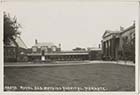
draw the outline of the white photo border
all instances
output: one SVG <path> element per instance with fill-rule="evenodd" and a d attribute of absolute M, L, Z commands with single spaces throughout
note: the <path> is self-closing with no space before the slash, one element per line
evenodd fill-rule
<path fill-rule="evenodd" d="M 133 91 L 119 92 L 121 91 L 113 92 L 115 91 L 105 92 L 80 92 L 82 91 L 78 92 L 43 92 L 45 91 L 39 92 L 36 91 L 30 92 L 21 91 L 17 92 L 18 91 L 14 92 L 15 91 L 9 92 L 4 92 L 3 85 L 4 87 L 4 83 L 3 76 L 4 78 L 3 74 L 4 75 L 3 69 L 4 65 L 3 62 L 3 8 L 4 2 L 1 2 L 0 5 L 3 5 L 1 6 L 0 7 L 0 20 L 1 18 L 0 25 L 0 31 L 2 31 L 2 32 L 0 32 L 1 37 L 0 38 L 1 42 L 0 40 L 0 47 L 1 61 L 2 65 L 1 63 L 0 70 L 1 77 L 0 86 L 0 94 L 3 95 L 48 95 L 46 94 L 51 95 L 49 94 L 56 95 L 64 95 L 62 94 L 73 95 L 77 94 L 80 95 L 86 95 L 90 94 L 101 95 L 136 95 L 140 94 L 140 63 L 139 65 L 140 59 L 140 1 L 135 1 L 125 0 L 126 2 L 128 1 L 133 2 L 137 2 L 138 4 L 138 16 L 136 22 L 136 26 L 135 30 L 136 28 L 135 34 L 136 32 L 136 52 L 135 50 L 136 57 L 135 74 L 135 89 L 134 93 Z M 14 0 L 11 2 L 18 2 L 18 0 Z M 5 2 L 9 2 L 8 0 Z M 79 0 L 78 0 L 79 2 L 81 1 Z M 64 0 L 59 0 L 62 1 Z M 66 0 L 69 1 L 71 0 Z M 102 1 L 104 0 L 99 0 Z M 120 2 L 123 0 L 119 1 Z M 27 2 L 29 1 L 24 1 Z M 33 0 L 29 0 L 31 1 Z"/>

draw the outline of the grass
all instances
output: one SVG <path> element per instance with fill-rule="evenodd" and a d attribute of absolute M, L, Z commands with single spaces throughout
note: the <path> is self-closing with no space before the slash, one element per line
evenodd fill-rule
<path fill-rule="evenodd" d="M 14 86 L 19 87 L 15 90 L 24 90 L 19 88 L 20 86 L 31 87 L 36 87 L 34 86 L 43 87 L 82 87 L 102 87 L 106 89 L 108 91 L 134 91 L 135 89 L 135 67 L 133 66 L 127 66 L 115 64 L 89 64 L 87 65 L 78 65 L 64 66 L 36 67 L 25 67 L 15 68 L 17 67 L 8 68 L 8 67 L 4 69 L 4 86 Z M 32 89 L 25 89 L 28 90 L 34 90 Z"/>

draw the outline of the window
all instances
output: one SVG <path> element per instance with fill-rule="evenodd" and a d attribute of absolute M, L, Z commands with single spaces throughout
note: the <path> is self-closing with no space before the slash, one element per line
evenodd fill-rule
<path fill-rule="evenodd" d="M 53 46 L 52 49 L 52 51 L 56 51 L 56 47 Z"/>
<path fill-rule="evenodd" d="M 37 47 L 32 47 L 32 51 L 35 52 L 37 52 Z"/>

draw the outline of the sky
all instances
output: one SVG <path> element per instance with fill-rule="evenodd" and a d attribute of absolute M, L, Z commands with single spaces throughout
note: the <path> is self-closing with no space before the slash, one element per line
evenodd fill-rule
<path fill-rule="evenodd" d="M 19 22 L 22 26 L 23 27 L 19 30 L 23 33 L 21 33 L 21 37 L 29 49 L 31 47 L 35 44 L 35 39 L 37 39 L 39 43 L 40 42 L 52 42 L 58 46 L 59 42 L 61 45 L 62 50 L 71 50 L 77 47 L 85 48 L 90 47 L 98 47 L 98 44 L 101 44 L 102 37 L 106 29 L 107 30 L 119 30 L 122 25 L 125 29 L 133 24 L 134 20 L 137 20 L 138 16 L 138 3 L 136 2 L 104 2 L 82 1 L 45 1 L 28 2 L 28 1 L 23 2 L 23 1 L 19 2 L 15 1 L 17 2 L 5 2 L 3 7 L 5 11 L 11 15 L 11 17 L 16 16 L 17 18 L 18 24 Z"/>

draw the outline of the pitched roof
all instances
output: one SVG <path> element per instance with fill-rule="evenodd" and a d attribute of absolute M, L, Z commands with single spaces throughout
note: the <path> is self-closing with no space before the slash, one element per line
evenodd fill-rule
<path fill-rule="evenodd" d="M 27 49 L 27 47 L 23 41 L 20 37 L 16 37 L 16 40 L 15 40 L 19 47 L 26 49 Z"/>
<path fill-rule="evenodd" d="M 53 43 L 49 42 L 40 42 L 36 44 L 33 46 L 37 46 L 39 48 L 42 46 L 46 46 L 50 48 L 50 47 L 55 46 Z"/>
<path fill-rule="evenodd" d="M 120 31 L 118 31 L 106 30 L 102 37 L 103 37 L 103 38 L 112 34 L 114 33 L 118 34 L 116 33 L 120 33 Z"/>
<path fill-rule="evenodd" d="M 5 45 L 8 46 L 17 47 L 17 46 L 21 48 L 27 49 L 27 47 L 23 41 L 18 35 L 15 39 L 16 40 L 12 39 L 14 40 L 10 39 L 10 44 L 9 45 Z"/>
<path fill-rule="evenodd" d="M 88 50 L 91 51 L 96 51 L 101 50 L 101 48 L 93 47 L 89 47 Z"/>
<path fill-rule="evenodd" d="M 122 34 L 132 29 L 135 29 L 135 24 L 133 24 L 133 25 L 128 27 L 121 32 L 121 34 Z M 134 31 L 133 30 L 133 32 L 134 32 Z"/>

